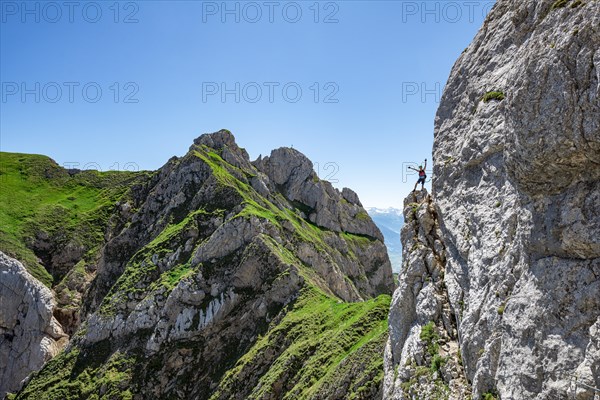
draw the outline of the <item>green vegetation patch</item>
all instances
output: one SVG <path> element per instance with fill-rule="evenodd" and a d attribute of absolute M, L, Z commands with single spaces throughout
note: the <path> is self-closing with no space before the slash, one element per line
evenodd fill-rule
<path fill-rule="evenodd" d="M 481 397 L 482 400 L 498 400 L 501 398 L 494 392 L 485 392 L 487 393 L 483 393 Z"/>
<path fill-rule="evenodd" d="M 246 399 L 256 399 L 271 396 L 284 399 L 316 399 L 327 386 L 335 386 L 341 380 L 349 381 L 348 385 L 355 396 L 380 384 L 383 377 L 382 352 L 387 333 L 387 317 L 391 296 L 383 295 L 366 302 L 346 303 L 325 294 L 315 287 L 307 287 L 279 322 L 273 324 L 267 333 L 237 363 L 223 378 L 217 391 L 210 399 L 226 399 L 242 390 Z M 367 354 L 359 350 L 373 342 L 380 343 L 376 350 Z M 351 376 L 349 371 L 356 371 L 354 361 L 359 362 L 361 373 Z M 249 379 L 258 383 L 253 387 L 248 386 Z"/>
<path fill-rule="evenodd" d="M 323 382 L 311 397 L 315 399 L 321 399 L 334 398 L 333 393 L 340 393 L 340 389 L 344 387 L 345 398 L 350 400 L 367 399 L 374 399 L 381 388 L 383 376 L 381 372 L 383 369 L 383 359 L 382 355 L 388 336 L 386 331 L 364 345 L 343 360 L 329 376 L 327 380 Z M 379 353 L 379 357 L 373 356 Z"/>
<path fill-rule="evenodd" d="M 542 19 L 547 18 L 545 17 L 553 11 L 564 8 L 568 6 L 572 9 L 585 5 L 585 3 L 581 0 L 555 0 L 547 11 L 543 14 Z M 550 46 L 554 48 L 554 43 Z"/>
<path fill-rule="evenodd" d="M 505 99 L 505 95 L 503 92 L 499 91 L 490 91 L 486 93 L 485 93 L 482 98 L 483 102 L 486 103 L 493 100 L 500 101 L 501 101 Z"/>
<path fill-rule="evenodd" d="M 194 272 L 189 262 L 177 266 L 172 269 L 165 272 L 161 275 L 160 285 L 165 287 L 169 290 L 171 290 L 182 280 L 193 274 Z"/>
<path fill-rule="evenodd" d="M 450 164 L 454 163 L 456 160 L 456 158 L 452 156 L 446 156 L 445 160 L 444 161 L 444 166 L 448 166 Z"/>
<path fill-rule="evenodd" d="M 362 221 L 370 220 L 370 217 L 367 212 L 361 211 L 355 215 L 358 220 L 364 220 Z"/>
<path fill-rule="evenodd" d="M 503 315 L 504 312 L 506 307 L 506 302 L 502 303 L 497 309 L 497 313 L 500 315 Z"/>
<path fill-rule="evenodd" d="M 71 174 L 48 157 L 39 155 L 0 152 L 0 250 L 21 261 L 32 275 L 49 287 L 62 275 L 52 274 L 40 262 L 32 247 L 37 235 L 45 236 L 58 246 L 70 243 L 78 245 L 87 251 L 99 247 L 103 240 L 104 230 L 115 203 L 124 196 L 132 184 L 146 176 L 145 172 L 136 173 L 111 171 L 107 172 L 87 171 Z"/>
<path fill-rule="evenodd" d="M 439 347 L 438 343 L 439 337 L 438 333 L 436 332 L 436 328 L 434 322 L 430 321 L 429 323 L 421 327 L 420 340 L 424 342 L 426 346 L 428 353 L 433 356 L 439 353 Z"/>
<path fill-rule="evenodd" d="M 93 347 L 85 351 L 75 348 L 70 351 L 61 353 L 46 364 L 39 372 L 35 373 L 30 383 L 19 393 L 15 396 L 15 400 L 28 399 L 62 400 L 90 399 L 97 400 L 130 400 L 134 397 L 129 389 L 132 376 L 132 372 L 136 359 L 120 352 L 110 353 L 110 345 L 101 341 Z"/>
<path fill-rule="evenodd" d="M 421 341 L 423 341 L 425 345 L 427 353 L 431 356 L 431 361 L 430 368 L 431 372 L 439 371 L 440 368 L 446 363 L 447 359 L 439 354 L 440 347 L 438 343 L 440 338 L 433 321 L 430 321 L 427 325 L 422 326 L 420 336 Z"/>
<path fill-rule="evenodd" d="M 263 234 L 258 235 L 269 248 L 283 263 L 290 265 L 294 265 L 300 267 L 302 266 L 302 262 L 288 249 L 283 246 L 279 243 L 273 238 L 267 235 Z"/>

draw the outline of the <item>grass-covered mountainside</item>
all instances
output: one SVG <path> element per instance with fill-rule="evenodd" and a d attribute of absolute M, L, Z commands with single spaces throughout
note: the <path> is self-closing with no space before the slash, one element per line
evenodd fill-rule
<path fill-rule="evenodd" d="M 326 295 L 312 287 L 307 287 L 296 303 L 283 310 L 281 315 L 257 341 L 225 374 L 210 399 L 373 399 L 381 396 L 380 391 L 383 375 L 383 349 L 387 336 L 387 315 L 391 298 L 386 295 L 362 303 L 345 303 Z M 32 380 L 18 396 L 10 396 L 11 399 L 132 399 L 134 393 L 148 392 L 147 382 L 160 381 L 160 362 L 158 358 L 147 359 L 143 352 L 115 350 L 107 339 L 83 351 L 76 347 L 61 354 L 47 364 Z M 187 398 L 188 389 L 194 386 L 195 372 L 191 370 L 179 376 L 170 398 Z M 182 343 L 170 350 L 196 352 L 200 351 L 190 343 L 186 346 Z"/>
<path fill-rule="evenodd" d="M 293 149 L 280 149 L 252 163 L 227 130 L 198 138 L 184 157 L 172 159 L 155 173 L 69 173 L 45 157 L 3 153 L 2 216 L 1 250 L 23 261 L 32 274 L 57 290 L 59 315 L 64 293 L 71 292 L 69 307 L 77 309 L 77 317 L 68 320 L 74 333 L 67 348 L 33 376 L 15 398 L 77 399 L 154 398 L 241 399 L 373 399 L 381 396 L 383 346 L 387 336 L 387 316 L 393 283 L 389 261 L 379 232 L 351 190 L 338 191 L 317 177 L 309 160 Z M 69 262 L 63 262 L 65 245 L 79 249 L 78 253 L 68 250 Z"/>
<path fill-rule="evenodd" d="M 319 399 L 326 398 L 371 399 L 378 393 L 382 378 L 383 360 L 380 353 L 387 338 L 387 316 L 391 299 L 386 294 L 365 302 L 347 304 L 337 300 L 309 286 L 302 293 L 294 305 L 289 307 L 285 314 L 226 374 L 212 399 L 247 398 L 286 398 L 290 399 L 309 398 Z M 245 383 L 249 377 L 258 378 L 259 385 L 246 388 Z"/>
<path fill-rule="evenodd" d="M 125 195 L 127 188 L 147 174 L 112 171 L 108 172 L 67 170 L 59 166 L 47 156 L 0 152 L 0 250 L 22 261 L 32 275 L 49 287 L 57 285 L 76 260 L 90 252 L 97 252 L 104 241 L 104 232 L 116 201 Z M 74 253 L 72 257 L 60 257 L 66 253 L 65 248 Z"/>

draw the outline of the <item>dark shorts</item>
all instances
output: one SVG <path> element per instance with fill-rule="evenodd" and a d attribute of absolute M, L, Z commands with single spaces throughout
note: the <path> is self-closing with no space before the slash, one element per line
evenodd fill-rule
<path fill-rule="evenodd" d="M 426 175 L 424 176 L 419 177 L 418 182 L 417 180 L 417 184 L 422 183 L 420 184 L 424 184 L 427 176 Z"/>

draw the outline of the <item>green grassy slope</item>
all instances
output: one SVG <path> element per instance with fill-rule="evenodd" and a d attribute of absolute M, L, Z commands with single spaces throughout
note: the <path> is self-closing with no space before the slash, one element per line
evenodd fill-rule
<path fill-rule="evenodd" d="M 387 315 L 391 296 L 382 295 L 375 299 L 359 303 L 346 303 L 326 295 L 316 287 L 308 285 L 302 292 L 298 300 L 282 313 L 282 318 L 274 321 L 264 336 L 260 338 L 250 351 L 239 360 L 235 367 L 226 373 L 212 399 L 242 398 L 255 399 L 279 398 L 284 399 L 318 399 L 333 398 L 332 393 L 339 390 L 341 385 L 345 385 L 345 399 L 372 399 L 383 379 L 383 351 L 387 335 Z M 62 353 L 50 361 L 17 396 L 11 395 L 10 399 L 33 399 L 42 397 L 47 400 L 104 399 L 131 399 L 136 386 L 143 385 L 134 374 L 135 364 L 145 362 L 144 357 L 138 353 L 111 352 L 110 343 L 102 342 L 85 351 L 75 348 Z M 255 374 L 260 375 L 259 384 L 254 387 L 248 387 L 247 380 Z"/>
<path fill-rule="evenodd" d="M 132 394 L 128 387 L 131 383 L 132 373 L 136 358 L 117 351 L 111 354 L 108 342 L 103 342 L 84 353 L 78 348 L 62 353 L 47 363 L 41 371 L 34 374 L 32 382 L 18 395 L 9 394 L 7 399 L 31 399 L 64 400 L 86 399 L 93 400 L 108 399 L 132 400 Z"/>
<path fill-rule="evenodd" d="M 233 398 L 243 393 L 246 399 L 280 398 L 285 399 L 311 399 L 328 398 L 345 383 L 346 399 L 369 399 L 372 393 L 377 391 L 383 377 L 383 350 L 387 335 L 387 316 L 391 299 L 387 294 L 368 301 L 357 303 L 347 303 L 326 295 L 315 287 L 308 285 L 302 292 L 299 298 L 286 312 L 282 319 L 271 326 L 269 330 L 237 363 L 223 378 L 216 393 L 212 396 L 212 400 Z M 250 389 L 246 384 L 250 377 L 259 375 L 258 385 Z"/>
<path fill-rule="evenodd" d="M 0 152 L 0 250 L 22 261 L 31 274 L 49 287 L 56 283 L 51 271 L 47 271 L 31 248 L 36 234 L 45 233 L 51 238 L 66 243 L 72 240 L 90 250 L 102 243 L 104 229 L 115 202 L 125 194 L 129 185 L 142 173 L 83 171 L 72 176 L 47 156 Z"/>

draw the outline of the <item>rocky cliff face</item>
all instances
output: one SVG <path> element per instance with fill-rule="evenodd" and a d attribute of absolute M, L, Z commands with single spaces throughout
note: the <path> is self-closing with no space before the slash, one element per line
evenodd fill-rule
<path fill-rule="evenodd" d="M 385 360 L 386 372 L 384 390 L 384 399 L 404 398 L 439 399 L 463 399 L 470 395 L 469 385 L 461 361 L 456 317 L 450 301 L 445 281 L 447 256 L 436 208 L 430 195 L 424 191 L 411 194 L 404 201 L 404 225 L 401 232 L 401 239 L 403 246 L 403 261 L 399 278 L 399 285 L 394 294 L 390 309 L 389 324 L 390 328 L 389 339 L 385 352 Z"/>
<path fill-rule="evenodd" d="M 428 364 L 418 358 L 432 324 L 436 335 L 448 344 L 456 342 L 472 398 L 533 399 L 598 399 L 600 384 L 600 361 L 598 350 L 600 315 L 600 140 L 600 1 L 519 1 L 499 0 L 471 45 L 462 54 L 452 70 L 435 121 L 433 198 L 440 231 L 427 240 L 440 236 L 446 250 L 443 279 L 427 286 L 410 276 L 411 270 L 424 271 L 419 257 L 406 253 L 403 275 L 390 315 L 391 338 L 386 358 L 386 392 L 389 398 L 409 398 L 408 382 L 415 377 L 403 363 L 414 359 L 417 366 Z M 456 378 L 441 369 L 440 375 L 450 397 Z M 447 358 L 444 346 L 440 344 L 440 357 Z"/>
<path fill-rule="evenodd" d="M 320 398 L 374 398 L 381 397 L 382 361 L 380 356 L 387 333 L 386 317 L 393 284 L 390 265 L 381 235 L 361 205 L 357 195 L 348 188 L 340 192 L 317 177 L 309 160 L 296 150 L 284 148 L 273 151 L 270 156 L 252 162 L 227 130 L 197 138 L 184 157 L 172 159 L 163 167 L 134 186 L 115 204 L 113 212 L 106 221 L 105 244 L 84 270 L 95 272 L 91 283 L 83 284 L 78 326 L 66 350 L 51 361 L 17 394 L 16 399 L 37 398 L 42 392 L 46 398 L 65 399 L 87 397 L 231 399 Z"/>
<path fill-rule="evenodd" d="M 22 381 L 28 376 L 30 372 L 41 368 L 44 363 L 56 355 L 66 345 L 68 337 L 63 331 L 62 327 L 53 316 L 56 301 L 51 291 L 28 273 L 22 264 L 0 252 L 0 335 L 0 392 L 3 397 L 6 392 L 19 389 Z"/>

